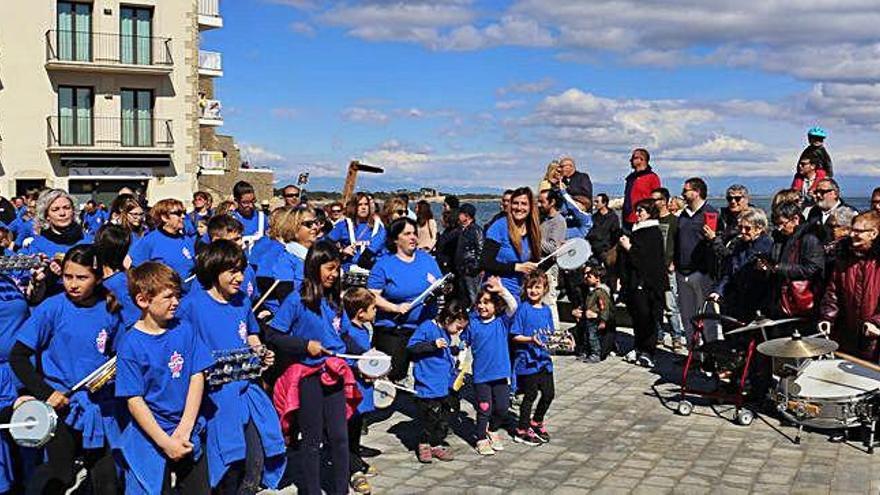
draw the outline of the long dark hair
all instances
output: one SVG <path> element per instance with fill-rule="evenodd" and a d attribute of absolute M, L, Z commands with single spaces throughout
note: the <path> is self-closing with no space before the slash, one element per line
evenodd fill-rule
<path fill-rule="evenodd" d="M 337 279 L 336 284 L 331 288 L 325 289 L 321 282 L 321 265 L 335 261 L 341 263 L 341 254 L 334 243 L 327 241 L 319 241 L 310 248 L 305 259 L 304 276 L 300 293 L 303 304 L 313 312 L 320 315 L 321 300 L 326 299 L 336 312 L 340 309 L 341 277 Z"/>
<path fill-rule="evenodd" d="M 96 285 L 93 291 L 93 295 L 98 299 L 103 298 L 106 302 L 106 308 L 108 312 L 114 313 L 120 310 L 121 306 L 113 293 L 104 286 L 101 282 L 103 278 L 103 266 L 98 257 L 98 252 L 94 245 L 88 244 L 81 244 L 75 246 L 68 250 L 64 257 L 61 265 L 63 270 L 67 263 L 71 262 L 88 268 L 96 278 Z"/>
<path fill-rule="evenodd" d="M 424 200 L 420 200 L 417 204 L 416 210 L 417 222 L 420 227 L 426 226 L 430 220 L 434 219 L 433 213 L 430 206 L 428 202 Z"/>
<path fill-rule="evenodd" d="M 524 195 L 529 200 L 529 213 L 525 221 L 526 233 L 528 237 L 531 257 L 530 261 L 539 261 L 541 252 L 541 240 L 538 211 L 533 193 L 529 187 L 521 187 L 512 191 L 511 198 L 511 204 L 513 199 Z M 518 256 L 522 256 L 522 239 L 516 230 L 512 213 L 509 210 L 507 214 L 508 228 L 508 232 L 511 243 Z"/>

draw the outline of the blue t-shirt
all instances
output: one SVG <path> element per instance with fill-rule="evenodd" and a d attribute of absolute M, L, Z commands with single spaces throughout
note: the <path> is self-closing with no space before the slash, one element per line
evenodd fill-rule
<path fill-rule="evenodd" d="M 522 336 L 531 337 L 538 334 L 545 343 L 554 329 L 551 309 L 546 305 L 542 304 L 538 308 L 529 303 L 525 302 L 519 305 L 513 319 L 510 332 L 512 336 Z M 542 371 L 553 372 L 552 360 L 547 348 L 533 343 L 515 343 L 514 371 L 518 375 L 530 375 Z"/>
<path fill-rule="evenodd" d="M 254 270 L 250 265 L 247 264 L 243 272 L 243 281 L 241 286 L 241 290 L 251 302 L 255 302 L 259 299 L 260 293 L 257 285 L 256 274 Z"/>
<path fill-rule="evenodd" d="M 147 261 L 158 261 L 167 265 L 178 273 L 182 279 L 188 278 L 191 274 L 195 265 L 195 238 L 182 235 L 170 235 L 163 230 L 158 229 L 149 233 L 128 251 L 132 261 L 132 267 L 136 267 Z"/>
<path fill-rule="evenodd" d="M 272 265 L 271 273 L 266 276 L 284 282 L 294 282 L 294 290 L 300 287 L 304 277 L 304 261 L 295 255 L 284 250 L 279 255 Z"/>
<path fill-rule="evenodd" d="M 348 222 L 344 219 L 337 223 L 327 235 L 327 239 L 337 242 L 343 248 L 353 244 L 360 246 L 355 252 L 354 256 L 343 264 L 345 268 L 357 263 L 363 251 L 363 248 L 370 248 L 374 246 L 374 242 L 379 243 L 377 239 L 381 237 L 381 243 L 384 244 L 385 235 L 384 228 L 382 224 L 372 226 L 367 222 L 356 223 L 353 228 L 355 240 L 352 240 L 348 227 Z M 375 230 L 376 234 L 372 234 Z"/>
<path fill-rule="evenodd" d="M 117 356 L 116 396 L 121 398 L 142 397 L 159 425 L 166 433 L 171 434 L 180 422 L 185 405 L 191 377 L 212 366 L 214 362 L 208 349 L 189 323 L 173 320 L 168 329 L 160 335 L 148 334 L 134 327 L 130 328 L 120 345 Z"/>
<path fill-rule="evenodd" d="M 18 334 L 18 341 L 36 352 L 39 356 L 41 370 L 47 383 L 57 390 L 66 391 L 106 362 L 113 353 L 114 341 L 121 327 L 121 316 L 117 313 L 111 313 L 107 310 L 105 301 L 99 300 L 90 307 L 77 306 L 64 294 L 58 294 L 47 299 L 37 306 Z"/>
<path fill-rule="evenodd" d="M 29 315 L 29 308 L 24 296 L 13 280 L 0 274 L 0 363 L 7 362 L 11 349 L 17 340 L 18 331 L 27 320 Z"/>
<path fill-rule="evenodd" d="M 285 251 L 285 247 L 283 243 L 267 236 L 265 236 L 256 241 L 248 257 L 249 264 L 254 267 L 258 276 L 267 276 L 273 265 L 275 260 Z"/>
<path fill-rule="evenodd" d="M 521 254 L 518 255 L 510 239 L 508 231 L 508 222 L 506 217 L 502 217 L 491 224 L 486 233 L 486 239 L 496 241 L 500 246 L 496 259 L 500 263 L 521 263 L 530 261 L 531 254 L 528 234 L 522 237 L 521 246 Z M 518 294 L 521 292 L 522 274 L 518 272 L 516 273 L 500 276 L 502 284 L 512 294 Z"/>
<path fill-rule="evenodd" d="M 351 345 L 347 346 L 346 351 L 352 354 L 360 354 L 371 349 L 371 338 L 369 330 L 363 327 L 355 325 L 347 318 L 343 318 L 342 334 L 348 337 L 348 341 Z M 357 383 L 362 395 L 362 400 L 358 405 L 357 412 L 360 414 L 365 414 L 375 410 L 375 405 L 373 395 L 373 383 L 365 380 L 362 376 L 357 375 Z M 357 364 L 355 360 L 346 360 L 353 370 Z"/>
<path fill-rule="evenodd" d="M 462 341 L 466 342 L 471 349 L 473 358 L 473 375 L 474 383 L 484 383 L 500 379 L 508 379 L 511 374 L 510 358 L 508 348 L 508 337 L 510 325 L 510 319 L 505 315 L 494 318 L 488 322 L 484 322 L 474 314 L 470 319 L 468 327 L 462 334 Z"/>
<path fill-rule="evenodd" d="M 15 235 L 15 245 L 21 247 L 25 239 L 35 237 L 34 226 L 34 219 L 26 219 L 19 217 L 12 222 L 9 227 L 10 231 Z"/>
<path fill-rule="evenodd" d="M 114 294 L 121 306 L 121 314 L 124 328 L 129 327 L 141 318 L 143 311 L 139 308 L 131 297 L 128 286 L 127 274 L 123 271 L 120 271 L 103 280 L 103 285 Z"/>
<path fill-rule="evenodd" d="M 241 222 L 244 227 L 243 236 L 255 236 L 260 230 L 260 222 L 262 221 L 263 226 L 262 231 L 264 236 L 268 231 L 268 216 L 261 211 L 257 210 L 253 210 L 250 217 L 246 217 L 237 210 L 232 213 L 232 216 Z"/>
<path fill-rule="evenodd" d="M 195 328 L 203 342 L 212 350 L 230 350 L 248 347 L 247 339 L 248 335 L 257 335 L 261 332 L 257 322 L 251 311 L 251 303 L 244 292 L 240 291 L 227 302 L 219 302 L 205 290 L 192 290 L 182 301 L 175 316 L 181 320 L 186 321 Z"/>
<path fill-rule="evenodd" d="M 198 223 L 203 220 L 206 221 L 214 214 L 209 210 L 208 212 L 201 214 L 194 211 L 187 214 L 184 218 L 184 234 L 187 236 L 196 236 L 198 233 Z"/>
<path fill-rule="evenodd" d="M 414 364 L 413 373 L 415 384 L 415 388 L 418 397 L 427 399 L 444 397 L 449 394 L 449 390 L 456 376 L 455 361 L 450 347 L 443 349 L 437 349 L 432 353 L 419 355 L 413 359 Z M 423 323 L 417 328 L 408 342 L 407 347 L 426 342 L 436 342 L 437 339 L 442 338 L 451 343 L 451 338 L 446 331 L 438 326 L 432 319 Z"/>
<path fill-rule="evenodd" d="M 346 347 L 340 335 L 343 323 L 343 317 L 337 314 L 326 300 L 322 300 L 320 304 L 321 314 L 317 314 L 303 304 L 299 292 L 293 292 L 284 300 L 270 324 L 277 331 L 307 340 L 315 340 L 320 342 L 324 348 L 334 352 L 345 353 Z M 325 360 L 325 356 L 314 357 L 310 356 L 301 357 L 301 363 L 310 366 L 322 365 Z"/>
<path fill-rule="evenodd" d="M 442 277 L 439 267 L 431 255 L 421 250 L 416 249 L 414 259 L 410 262 L 405 262 L 395 254 L 381 257 L 371 271 L 367 283 L 367 288 L 373 290 L 381 290 L 382 296 L 391 303 L 398 304 L 412 301 L 429 287 L 433 282 Z M 436 315 L 437 309 L 435 304 L 431 302 L 414 308 L 400 322 L 405 326 L 414 329 L 423 322 L 432 318 Z M 377 316 L 376 327 L 395 327 L 394 314 L 380 311 Z"/>
<path fill-rule="evenodd" d="M 84 244 L 88 244 L 92 242 L 92 237 L 86 233 L 82 239 L 70 245 L 60 244 L 50 240 L 42 235 L 37 235 L 33 237 L 33 241 L 25 248 L 21 250 L 22 254 L 43 254 L 50 258 L 65 255 L 69 249 L 77 245 Z"/>
<path fill-rule="evenodd" d="M 102 225 L 107 222 L 109 218 L 109 214 L 105 211 L 97 209 L 91 213 L 86 212 L 83 216 L 83 228 L 88 234 L 95 235 Z"/>

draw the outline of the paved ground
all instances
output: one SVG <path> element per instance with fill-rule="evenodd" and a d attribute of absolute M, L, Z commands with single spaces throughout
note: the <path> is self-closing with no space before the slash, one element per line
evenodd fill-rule
<path fill-rule="evenodd" d="M 552 443 L 534 448 L 506 442 L 506 450 L 492 457 L 479 457 L 469 445 L 474 415 L 472 405 L 462 402 L 468 417 L 455 423 L 455 432 L 448 437 L 458 457 L 454 462 L 420 465 L 406 445 L 412 445 L 416 433 L 411 401 L 399 399 L 393 416 L 371 426 L 363 444 L 382 449 L 385 453 L 373 461 L 381 474 L 372 480 L 375 493 L 499 494 L 504 493 L 642 493 L 649 494 L 672 493 L 880 493 L 880 451 L 875 457 L 865 453 L 861 445 L 830 443 L 824 435 L 806 432 L 801 445 L 792 445 L 793 428 L 780 426 L 776 419 L 759 417 L 749 428 L 736 425 L 730 419 L 733 412 L 724 407 L 697 406 L 694 414 L 686 418 L 673 413 L 674 403 L 665 399 L 673 396 L 676 388 L 655 372 L 624 363 L 617 357 L 593 366 L 576 362 L 570 357 L 555 357 L 557 397 L 549 413 L 549 429 L 553 437 Z M 664 375 L 672 378 L 678 369 L 666 353 L 657 362 Z"/>

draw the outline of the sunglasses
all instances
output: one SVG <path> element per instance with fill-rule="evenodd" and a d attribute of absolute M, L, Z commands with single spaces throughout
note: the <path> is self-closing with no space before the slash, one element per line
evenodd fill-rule
<path fill-rule="evenodd" d="M 833 189 L 816 189 L 814 192 L 815 194 L 819 196 L 823 196 L 835 190 Z"/>
<path fill-rule="evenodd" d="M 342 212 L 342 210 L 338 209 L 332 209 L 331 212 L 333 214 L 341 214 Z"/>
<path fill-rule="evenodd" d="M 182 210 L 172 210 L 174 211 L 169 211 L 168 214 L 169 216 L 173 215 L 174 216 L 181 216 L 185 214 L 186 213 Z"/>
<path fill-rule="evenodd" d="M 745 196 L 727 196 L 726 199 L 729 202 L 737 202 L 741 201 L 744 197 Z"/>
<path fill-rule="evenodd" d="M 300 197 L 300 194 L 298 193 L 286 193 L 282 196 L 285 198 L 296 198 Z"/>
<path fill-rule="evenodd" d="M 304 220 L 301 222 L 301 226 L 306 227 L 304 228 L 310 229 L 317 225 L 318 221 L 315 219 L 312 219 L 308 220 Z"/>
<path fill-rule="evenodd" d="M 399 210 L 394 210 L 394 213 L 401 216 L 406 215 L 407 211 L 402 209 L 397 209 Z"/>

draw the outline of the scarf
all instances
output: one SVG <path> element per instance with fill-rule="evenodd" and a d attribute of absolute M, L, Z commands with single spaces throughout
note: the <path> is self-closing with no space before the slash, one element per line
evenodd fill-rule
<path fill-rule="evenodd" d="M 69 246 L 73 246 L 84 238 L 84 235 L 79 225 L 73 222 L 69 225 L 59 230 L 50 227 L 50 228 L 41 231 L 41 235 L 50 241 L 57 244 Z"/>

